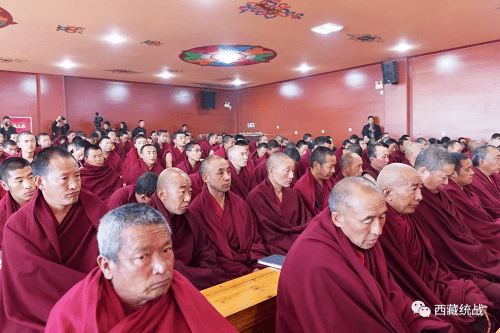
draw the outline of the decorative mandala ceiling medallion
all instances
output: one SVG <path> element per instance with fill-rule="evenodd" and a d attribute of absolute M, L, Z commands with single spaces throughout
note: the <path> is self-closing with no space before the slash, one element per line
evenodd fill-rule
<path fill-rule="evenodd" d="M 4 28 L 10 25 L 18 24 L 15 22 L 13 22 L 13 18 L 11 14 L 7 11 L 4 9 L 0 7 L 0 28 Z"/>
<path fill-rule="evenodd" d="M 117 69 L 113 69 L 109 70 L 104 70 L 112 73 L 127 74 L 133 74 L 140 73 L 142 72 L 132 71 L 134 70 Z"/>
<path fill-rule="evenodd" d="M 295 12 L 290 10 L 291 6 L 286 3 L 281 3 L 281 0 L 263 0 L 259 2 L 249 2 L 245 5 L 239 7 L 240 11 L 240 14 L 248 11 L 255 14 L 255 15 L 262 16 L 267 19 L 270 19 L 278 17 L 289 17 L 292 19 L 301 19 L 304 14 Z"/>
<path fill-rule="evenodd" d="M 239 45 L 213 45 L 209 46 L 204 46 L 184 51 L 179 55 L 180 59 L 186 62 L 203 66 L 218 66 L 227 67 L 253 65 L 268 62 L 276 57 L 277 53 L 272 50 L 261 46 Z"/>
<path fill-rule="evenodd" d="M 347 34 L 349 37 L 349 39 L 358 42 L 384 42 L 384 40 L 380 37 L 376 35 L 366 34 Z"/>

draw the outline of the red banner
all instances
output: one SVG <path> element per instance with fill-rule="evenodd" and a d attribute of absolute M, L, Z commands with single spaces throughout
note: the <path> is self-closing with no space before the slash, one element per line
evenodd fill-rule
<path fill-rule="evenodd" d="M 32 132 L 32 118 L 30 117 L 18 117 L 10 116 L 11 124 L 11 126 L 15 127 L 18 134 L 19 133 L 26 131 Z"/>

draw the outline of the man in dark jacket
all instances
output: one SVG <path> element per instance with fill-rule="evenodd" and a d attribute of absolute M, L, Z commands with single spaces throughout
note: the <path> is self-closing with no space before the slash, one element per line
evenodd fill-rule
<path fill-rule="evenodd" d="M 370 140 L 372 143 L 376 141 L 381 137 L 382 133 L 380 126 L 375 124 L 374 121 L 374 117 L 369 115 L 368 120 L 368 124 L 363 127 L 362 132 L 363 137 L 366 136 L 370 137 Z"/>

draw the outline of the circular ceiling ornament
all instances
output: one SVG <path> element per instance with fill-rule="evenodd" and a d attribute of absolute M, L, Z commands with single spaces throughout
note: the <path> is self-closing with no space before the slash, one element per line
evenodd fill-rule
<path fill-rule="evenodd" d="M 13 18 L 11 14 L 6 10 L 0 7 L 0 28 L 4 28 L 10 25 L 18 24 L 15 22 L 13 22 Z"/>
<path fill-rule="evenodd" d="M 268 62 L 276 57 L 277 53 L 272 50 L 261 46 L 241 45 L 212 45 L 208 46 L 199 47 L 184 51 L 179 55 L 180 59 L 186 62 L 203 66 L 215 66 L 228 67 L 252 65 Z"/>

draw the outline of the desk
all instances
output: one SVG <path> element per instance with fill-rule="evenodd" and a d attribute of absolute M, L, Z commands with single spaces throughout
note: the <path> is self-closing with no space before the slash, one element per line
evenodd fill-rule
<path fill-rule="evenodd" d="M 271 268 L 264 269 L 201 291 L 201 292 L 208 300 L 238 331 L 247 333 L 254 332 L 264 333 L 271 332 L 275 332 L 276 312 L 276 301 L 277 289 L 280 272 Z"/>

